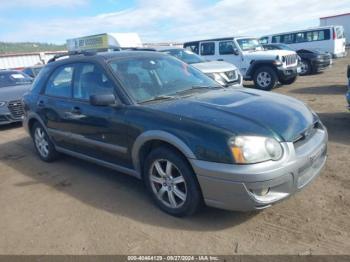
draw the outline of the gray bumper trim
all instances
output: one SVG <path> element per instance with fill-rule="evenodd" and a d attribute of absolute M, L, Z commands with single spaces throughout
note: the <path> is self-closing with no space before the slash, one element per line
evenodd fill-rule
<path fill-rule="evenodd" d="M 293 143 L 284 143 L 283 146 L 285 154 L 281 160 L 276 162 L 272 161 L 257 164 L 247 165 L 234 165 L 208 162 L 194 159 L 190 160 L 201 187 L 204 199 L 207 205 L 225 209 L 245 211 L 260 209 L 267 207 L 290 196 L 310 183 L 319 174 L 326 162 L 326 156 L 328 136 L 326 130 L 318 130 L 311 139 L 299 147 L 295 149 Z M 262 196 L 256 195 L 254 191 L 269 188 L 269 193 Z"/>

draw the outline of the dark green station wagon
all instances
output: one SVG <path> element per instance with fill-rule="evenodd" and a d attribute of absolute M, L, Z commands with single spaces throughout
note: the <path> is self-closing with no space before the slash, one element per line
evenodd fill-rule
<path fill-rule="evenodd" d="M 328 137 L 326 129 L 316 114 L 300 101 L 289 97 L 268 92 L 241 88 L 224 88 L 196 69 L 175 58 L 162 53 L 142 51 L 121 51 L 101 53 L 83 53 L 57 59 L 43 68 L 37 77 L 30 92 L 24 96 L 24 124 L 33 139 L 36 150 L 41 159 L 48 162 L 55 160 L 61 153 L 66 154 L 99 164 L 142 179 L 155 202 L 165 212 L 177 216 L 191 215 L 203 204 L 223 209 L 244 211 L 263 209 L 290 196 L 310 183 L 320 172 L 325 163 Z"/>

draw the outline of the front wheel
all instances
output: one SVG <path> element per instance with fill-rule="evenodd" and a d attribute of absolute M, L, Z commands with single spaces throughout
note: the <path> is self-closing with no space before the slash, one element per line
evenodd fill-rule
<path fill-rule="evenodd" d="M 277 82 L 277 75 L 274 69 L 270 67 L 260 67 L 262 68 L 258 68 L 255 72 L 253 78 L 255 85 L 255 87 L 262 90 L 269 91 L 274 88 Z"/>
<path fill-rule="evenodd" d="M 302 59 L 300 63 L 301 70 L 299 74 L 299 75 L 303 76 L 311 74 L 312 70 L 312 68 L 310 62 L 304 59 Z"/>
<path fill-rule="evenodd" d="M 280 79 L 279 82 L 284 85 L 288 85 L 292 84 L 296 81 L 297 77 L 297 76 L 294 77 L 286 79 Z"/>
<path fill-rule="evenodd" d="M 164 211 L 174 216 L 178 216 L 179 217 L 192 215 L 198 210 L 202 203 L 202 197 L 198 182 L 194 173 L 185 158 L 176 151 L 166 147 L 161 147 L 152 151 L 146 159 L 144 167 L 144 181 L 148 190 L 156 204 Z"/>

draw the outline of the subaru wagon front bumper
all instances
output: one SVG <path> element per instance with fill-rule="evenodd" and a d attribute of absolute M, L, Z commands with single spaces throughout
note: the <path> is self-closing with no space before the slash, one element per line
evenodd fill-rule
<path fill-rule="evenodd" d="M 230 210 L 245 211 L 263 209 L 292 195 L 306 186 L 319 174 L 326 162 L 326 158 L 328 136 L 326 128 L 317 129 L 316 133 L 309 139 L 300 145 L 292 143 L 282 143 L 285 153 L 281 160 L 248 165 L 237 165 L 209 162 L 198 160 L 190 160 L 199 182 L 205 202 L 209 206 Z"/>

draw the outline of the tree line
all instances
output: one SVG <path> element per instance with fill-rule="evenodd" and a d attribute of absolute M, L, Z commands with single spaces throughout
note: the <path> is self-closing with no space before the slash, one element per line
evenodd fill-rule
<path fill-rule="evenodd" d="M 66 46 L 65 44 L 61 45 L 45 43 L 36 43 L 30 42 L 16 43 L 4 42 L 0 42 L 0 54 L 13 53 L 20 53 L 35 52 L 56 51 L 61 51 L 66 50 Z"/>

